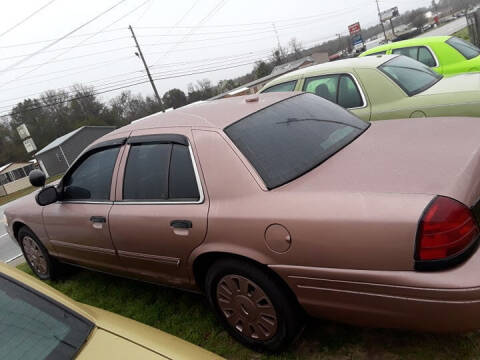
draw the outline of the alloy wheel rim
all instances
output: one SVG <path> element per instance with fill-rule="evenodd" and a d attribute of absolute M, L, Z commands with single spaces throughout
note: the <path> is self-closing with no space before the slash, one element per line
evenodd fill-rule
<path fill-rule="evenodd" d="M 223 277 L 218 283 L 216 292 L 217 302 L 220 309 L 230 326 L 243 335 L 251 339 L 264 341 L 272 338 L 276 333 L 278 325 L 277 313 L 271 301 L 262 288 L 252 281 L 242 276 L 230 274 Z"/>
<path fill-rule="evenodd" d="M 46 259 L 42 251 L 36 242 L 29 236 L 25 236 L 22 241 L 25 255 L 28 261 L 37 273 L 41 275 L 46 275 L 48 272 L 48 267 Z"/>

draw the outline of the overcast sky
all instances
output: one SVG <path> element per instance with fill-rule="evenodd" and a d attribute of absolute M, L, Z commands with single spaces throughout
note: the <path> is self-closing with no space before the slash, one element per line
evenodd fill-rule
<path fill-rule="evenodd" d="M 378 23 L 375 0 L 299 0 L 295 1 L 277 0 L 125 0 L 113 9 L 71 35 L 51 46 L 55 39 L 59 39 L 117 4 L 121 0 L 16 0 L 2 2 L 0 17 L 0 114 L 4 114 L 17 102 L 47 90 L 65 88 L 77 83 L 95 86 L 99 92 L 146 80 L 141 61 L 135 54 L 136 50 L 127 25 L 133 26 L 160 93 L 176 87 L 186 91 L 188 84 L 207 77 L 213 82 L 241 75 L 251 70 L 253 61 L 268 56 L 277 42 L 272 23 L 275 23 L 281 44 L 285 46 L 292 37 L 296 37 L 306 48 L 334 37 L 336 33 L 347 34 L 347 26 L 359 20 L 363 28 Z M 431 0 L 380 0 L 381 11 L 397 5 L 400 11 L 430 5 Z M 129 87 L 132 92 L 152 95 L 149 83 Z M 36 10 L 45 7 L 21 25 L 4 34 L 8 30 Z M 106 101 L 120 92 L 116 91 L 101 94 Z"/>

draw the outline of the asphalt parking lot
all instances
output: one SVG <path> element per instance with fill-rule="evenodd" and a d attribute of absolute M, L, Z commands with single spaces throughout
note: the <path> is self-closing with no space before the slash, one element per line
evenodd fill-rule
<path fill-rule="evenodd" d="M 10 260 L 15 258 L 21 254 L 21 250 L 10 238 L 3 222 L 0 222 L 0 261 L 6 262 Z M 0 218 L 4 219 L 3 218 L 3 214 L 5 210 L 8 206 L 15 202 L 11 202 L 4 205 L 0 206 Z"/>

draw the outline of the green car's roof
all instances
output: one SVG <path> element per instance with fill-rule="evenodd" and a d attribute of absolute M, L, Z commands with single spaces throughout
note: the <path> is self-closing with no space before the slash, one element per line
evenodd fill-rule
<path fill-rule="evenodd" d="M 429 37 L 415 38 L 381 45 L 368 50 L 362 53 L 360 56 L 361 57 L 378 52 L 385 51 L 390 49 L 394 49 L 406 47 L 415 46 L 428 45 L 436 43 L 443 43 L 448 40 L 452 36 L 432 36 L 434 37 Z"/>
<path fill-rule="evenodd" d="M 356 68 L 375 68 L 392 59 L 400 55 L 379 55 L 377 56 L 370 56 L 359 58 L 360 57 L 334 61 L 311 66 L 288 73 L 277 78 L 266 84 L 261 91 L 273 85 L 291 80 L 295 80 L 307 75 L 316 75 L 340 72 L 349 72 Z"/>

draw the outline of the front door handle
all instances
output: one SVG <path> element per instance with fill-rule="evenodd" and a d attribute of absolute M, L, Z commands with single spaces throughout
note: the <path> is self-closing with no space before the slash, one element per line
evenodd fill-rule
<path fill-rule="evenodd" d="M 188 220 L 173 220 L 172 222 L 171 220 L 170 226 L 177 229 L 188 229 L 192 228 L 192 222 Z"/>
<path fill-rule="evenodd" d="M 91 222 L 94 223 L 106 223 L 106 218 L 103 216 L 92 216 L 90 219 Z"/>

